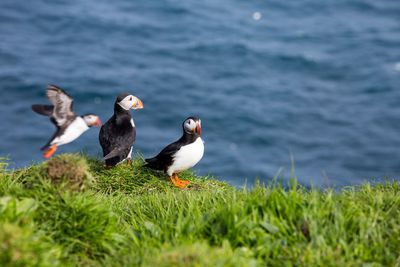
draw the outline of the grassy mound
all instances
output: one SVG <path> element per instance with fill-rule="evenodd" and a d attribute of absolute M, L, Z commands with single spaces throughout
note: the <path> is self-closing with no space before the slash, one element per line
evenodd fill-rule
<path fill-rule="evenodd" d="M 89 167 L 85 158 L 75 154 L 65 154 L 58 156 L 51 159 L 45 164 L 44 168 L 47 176 L 53 184 L 62 186 L 69 190 L 74 191 L 83 191 L 90 186 L 92 181 L 92 177 L 89 171 Z"/>
<path fill-rule="evenodd" d="M 94 159 L 79 155 L 62 155 L 47 162 L 11 172 L 5 171 L 4 163 L 0 164 L 0 266 L 359 266 L 363 265 L 380 266 L 400 265 L 400 184 L 396 182 L 373 186 L 366 184 L 359 187 L 348 187 L 339 192 L 332 190 L 307 190 L 293 182 L 287 190 L 277 183 L 269 186 L 256 185 L 251 191 L 237 189 L 209 177 L 199 177 L 189 172 L 182 173 L 181 178 L 190 180 L 192 184 L 185 190 L 175 188 L 165 179 L 164 175 L 142 167 L 143 160 L 137 158 L 131 167 L 124 164 L 112 169 L 105 169 L 102 163 Z"/>

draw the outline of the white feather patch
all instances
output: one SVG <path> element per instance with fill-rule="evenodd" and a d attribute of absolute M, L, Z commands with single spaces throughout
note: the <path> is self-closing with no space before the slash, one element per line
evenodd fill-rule
<path fill-rule="evenodd" d="M 122 108 L 126 110 L 130 110 L 131 109 L 133 104 L 132 97 L 134 96 L 130 95 L 129 95 L 124 98 L 124 99 L 117 103 L 122 107 Z"/>
<path fill-rule="evenodd" d="M 168 168 L 167 172 L 170 177 L 173 173 L 177 173 L 188 169 L 194 166 L 202 159 L 204 152 L 204 144 L 202 138 L 198 137 L 195 142 L 181 147 L 176 153 L 173 160 L 173 164 Z"/>
<path fill-rule="evenodd" d="M 81 117 L 77 117 L 66 129 L 62 135 L 55 138 L 51 143 L 51 145 L 56 145 L 58 146 L 66 144 L 71 142 L 78 138 L 79 136 L 89 129 L 89 128 L 86 123 Z"/>
<path fill-rule="evenodd" d="M 131 147 L 130 151 L 126 159 L 131 159 L 132 157 L 133 147 Z"/>

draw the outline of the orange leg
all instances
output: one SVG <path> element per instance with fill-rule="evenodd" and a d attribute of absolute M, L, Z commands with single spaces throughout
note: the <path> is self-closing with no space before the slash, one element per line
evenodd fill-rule
<path fill-rule="evenodd" d="M 181 188 L 185 188 L 190 182 L 186 180 L 180 180 L 175 172 L 170 178 L 172 183 L 174 184 L 174 186 Z"/>
<path fill-rule="evenodd" d="M 57 149 L 57 145 L 52 145 L 51 147 L 46 150 L 43 154 L 44 158 L 48 159 L 54 154 Z"/>
<path fill-rule="evenodd" d="M 127 165 L 130 166 L 132 165 L 132 161 L 129 157 L 129 159 L 127 159 Z"/>

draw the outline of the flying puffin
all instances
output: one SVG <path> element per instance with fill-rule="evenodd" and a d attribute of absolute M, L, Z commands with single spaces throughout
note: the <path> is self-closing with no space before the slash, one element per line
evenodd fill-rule
<path fill-rule="evenodd" d="M 134 143 L 136 135 L 136 128 L 133 119 L 129 110 L 132 109 L 142 109 L 144 106 L 142 101 L 137 97 L 127 93 L 122 93 L 117 98 L 114 105 L 114 115 L 101 127 L 99 135 L 99 141 L 103 151 L 103 156 L 107 167 L 111 167 L 127 159 L 128 164 L 131 164 L 132 147 Z"/>
<path fill-rule="evenodd" d="M 155 170 L 161 170 L 168 174 L 172 183 L 177 187 L 184 188 L 189 184 L 189 181 L 178 179 L 177 173 L 188 169 L 194 166 L 202 159 L 204 152 L 204 143 L 201 137 L 201 120 L 197 117 L 189 117 L 182 123 L 183 133 L 181 138 L 175 142 L 168 145 L 156 156 L 145 160 L 147 162 L 145 166 Z"/>
<path fill-rule="evenodd" d="M 93 114 L 88 114 L 81 116 L 76 115 L 72 110 L 73 104 L 73 98 L 60 88 L 54 85 L 48 85 L 46 92 L 48 98 L 52 105 L 44 105 L 38 104 L 32 105 L 32 110 L 41 115 L 50 117 L 51 122 L 55 125 L 57 129 L 46 145 L 40 149 L 44 151 L 43 156 L 47 159 L 52 156 L 59 146 L 72 142 L 92 126 L 100 126 L 101 124 L 99 117 Z"/>

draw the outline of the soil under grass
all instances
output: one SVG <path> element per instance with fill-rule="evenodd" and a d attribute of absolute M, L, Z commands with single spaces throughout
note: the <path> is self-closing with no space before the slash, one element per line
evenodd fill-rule
<path fill-rule="evenodd" d="M 288 187 L 276 183 L 266 186 L 257 184 L 250 190 L 234 188 L 211 177 L 200 177 L 190 172 L 183 173 L 179 178 L 191 180 L 191 185 L 185 190 L 175 188 L 166 180 L 164 175 L 144 168 L 142 159 L 136 159 L 131 167 L 123 164 L 115 168 L 105 169 L 102 163 L 92 158 L 75 154 L 64 154 L 49 161 L 20 170 L 6 171 L 5 163 L 0 163 L 0 266 L 365 266 L 400 266 L 400 182 L 373 185 L 365 184 L 358 187 L 348 187 L 338 191 L 332 190 L 304 189 L 293 180 Z"/>

